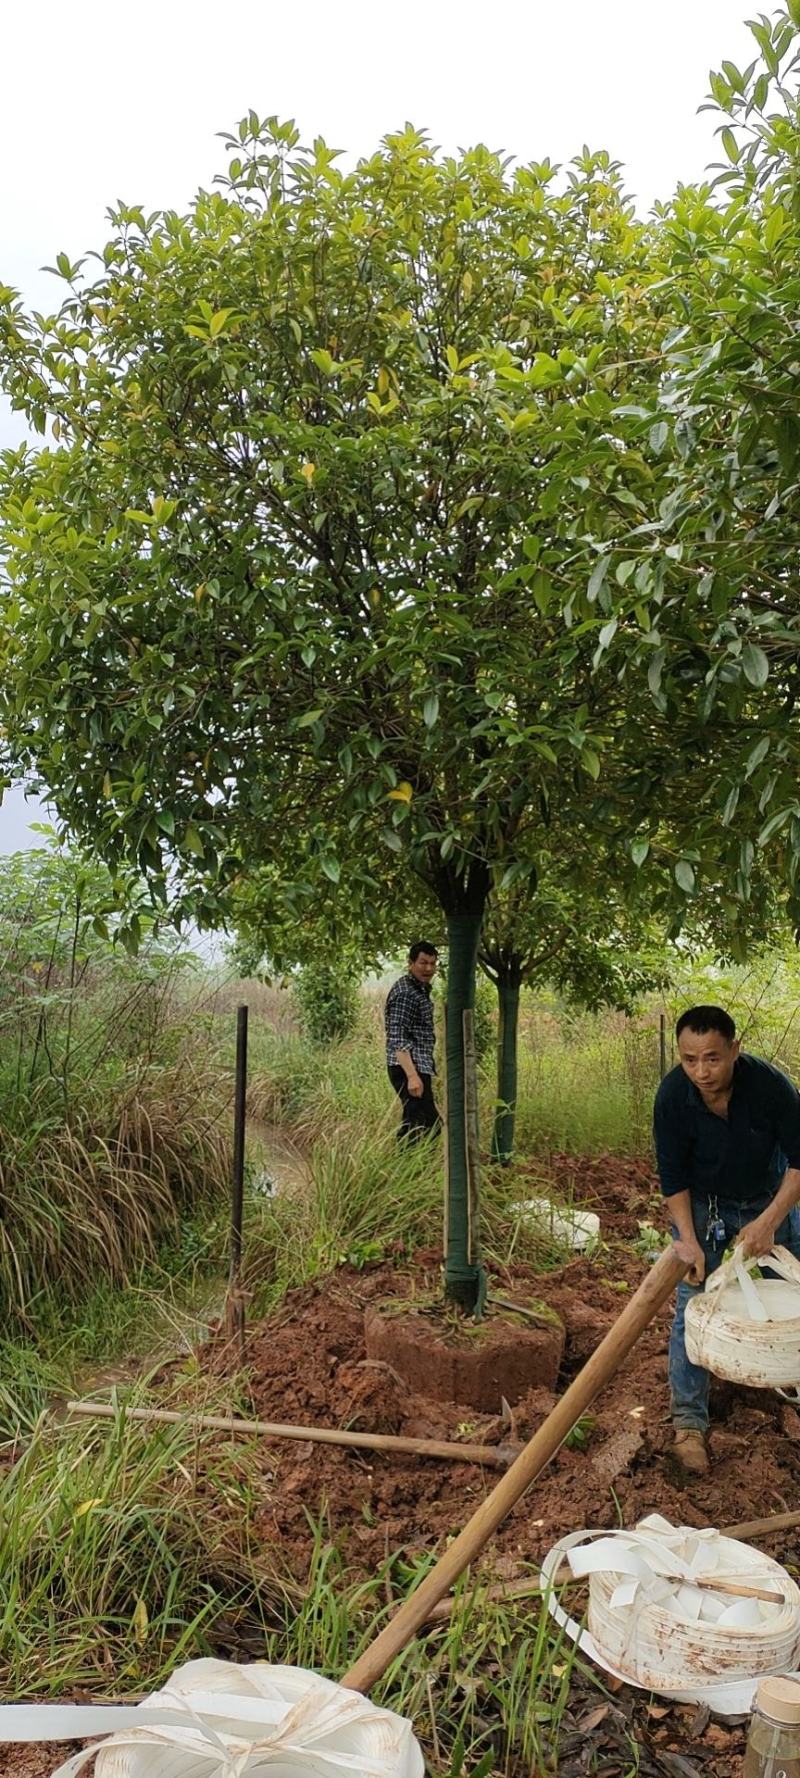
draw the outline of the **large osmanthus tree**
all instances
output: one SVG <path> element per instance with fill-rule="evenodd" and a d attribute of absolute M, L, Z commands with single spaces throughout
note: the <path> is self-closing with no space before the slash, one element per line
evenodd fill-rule
<path fill-rule="evenodd" d="M 652 278 L 664 269 L 607 156 L 584 153 L 561 179 L 549 162 L 512 169 L 483 148 L 443 159 L 410 127 L 347 172 L 322 141 L 303 151 L 293 128 L 252 116 L 241 124 L 220 190 L 201 193 L 187 215 L 118 208 L 103 252 L 77 265 L 57 259 L 68 294 L 55 316 L 27 315 L 11 290 L 0 292 L 0 371 L 6 391 L 46 441 L 3 458 L 0 712 L 8 760 L 41 776 L 63 822 L 117 871 L 140 868 L 164 903 L 211 924 L 226 913 L 232 884 L 256 864 L 277 865 L 291 833 L 293 870 L 307 886 L 344 881 L 354 900 L 380 885 L 381 857 L 419 874 L 443 912 L 448 938 L 449 1207 L 448 1292 L 472 1307 L 481 1277 L 467 1238 L 462 1016 L 473 1002 L 478 940 L 488 897 L 527 882 L 548 825 L 567 800 L 573 829 L 626 872 L 666 868 L 676 894 L 690 887 L 694 806 L 685 775 L 676 788 L 674 718 L 642 691 L 638 657 L 669 578 L 670 562 L 625 546 L 625 533 L 648 520 L 655 482 L 665 474 L 660 432 L 639 435 L 658 375 L 666 298 Z M 673 829 L 654 831 L 653 799 L 672 807 Z"/>

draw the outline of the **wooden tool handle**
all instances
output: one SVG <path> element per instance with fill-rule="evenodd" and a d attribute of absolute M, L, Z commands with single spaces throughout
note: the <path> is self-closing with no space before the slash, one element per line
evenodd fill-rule
<path fill-rule="evenodd" d="M 266 1438 L 312 1442 L 394 1454 L 404 1454 L 505 1469 L 509 1467 L 509 1450 L 507 1446 L 483 1446 L 317 1427 L 205 1415 L 196 1416 L 172 1410 L 124 1406 L 126 1418 L 148 1424 L 177 1424 L 192 1430 L 216 1430 L 232 1434 L 253 1434 Z M 115 1418 L 121 1410 L 110 1404 L 101 1404 L 88 1401 L 69 1401 L 66 1405 L 68 1413 L 89 1418 Z"/>

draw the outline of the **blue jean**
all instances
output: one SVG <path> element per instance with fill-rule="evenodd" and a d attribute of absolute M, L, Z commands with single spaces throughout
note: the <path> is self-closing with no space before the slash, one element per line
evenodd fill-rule
<path fill-rule="evenodd" d="M 669 1375 L 673 1423 L 678 1427 L 708 1430 L 709 1406 L 710 1373 L 689 1361 L 685 1346 L 684 1325 L 687 1302 L 703 1288 L 682 1283 L 677 1286 L 677 1298 L 669 1345 Z M 726 1247 L 735 1240 L 742 1228 L 757 1218 L 772 1200 L 765 1198 L 761 1203 L 746 1205 L 719 1199 L 719 1215 L 725 1226 L 725 1242 L 717 1245 L 707 1236 L 708 1202 L 704 1199 L 692 1200 L 692 1210 L 696 1233 L 706 1257 L 706 1275 L 711 1274 L 721 1264 Z M 800 1208 L 794 1208 L 778 1227 L 774 1243 L 785 1246 L 800 1260 Z"/>

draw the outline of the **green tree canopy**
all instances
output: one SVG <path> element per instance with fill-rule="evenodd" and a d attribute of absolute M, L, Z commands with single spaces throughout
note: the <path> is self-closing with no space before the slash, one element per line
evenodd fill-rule
<path fill-rule="evenodd" d="M 662 338 L 673 304 L 660 237 L 637 223 L 609 155 L 584 152 L 563 175 L 547 161 L 513 169 L 482 147 L 449 159 L 409 126 L 348 172 L 321 140 L 303 150 L 292 127 L 251 115 L 228 142 L 229 166 L 219 191 L 200 193 L 188 215 L 117 208 L 109 241 L 94 262 L 56 261 L 69 293 L 54 316 L 27 315 L 11 290 L 0 293 L 0 374 L 12 400 L 48 440 L 5 455 L 0 487 L 6 582 L 0 619 L 0 708 L 8 757 L 42 776 L 62 820 L 117 869 L 139 867 L 165 903 L 206 923 L 222 918 L 242 869 L 278 864 L 290 835 L 293 881 L 312 887 L 345 879 L 356 897 L 381 878 L 381 856 L 422 876 L 448 924 L 450 1292 L 474 1302 L 479 1271 L 466 1243 L 462 1012 L 472 1004 L 478 935 L 489 893 L 527 885 L 551 823 L 566 812 L 588 850 L 613 851 L 620 886 L 642 869 L 666 901 L 688 895 L 695 882 L 697 787 L 719 768 L 725 732 L 694 741 L 699 719 L 658 699 L 659 613 L 671 588 L 675 557 L 657 529 L 640 541 L 669 473 L 658 425 L 643 427 L 663 378 Z"/>

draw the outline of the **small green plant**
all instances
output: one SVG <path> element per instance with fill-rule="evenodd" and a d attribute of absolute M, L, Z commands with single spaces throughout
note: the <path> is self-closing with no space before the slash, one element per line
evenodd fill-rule
<path fill-rule="evenodd" d="M 638 1221 L 638 1235 L 631 1245 L 631 1250 L 641 1257 L 650 1260 L 655 1259 L 669 1242 L 670 1237 L 666 1231 L 658 1228 L 648 1220 Z"/>
<path fill-rule="evenodd" d="M 366 1240 L 361 1242 L 354 1243 L 341 1258 L 340 1263 L 346 1263 L 359 1270 L 363 1270 L 367 1265 L 379 1263 L 385 1259 L 385 1246 L 380 1240 Z"/>
<path fill-rule="evenodd" d="M 564 1441 L 566 1449 L 583 1451 L 587 1448 L 596 1427 L 596 1417 L 590 1412 L 585 1412 L 574 1424 Z"/>

